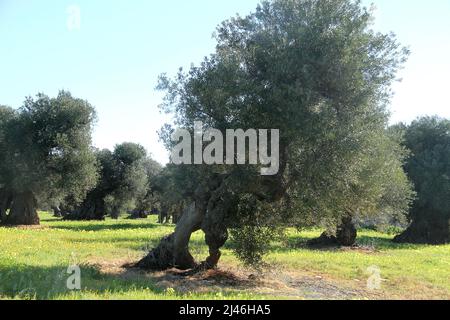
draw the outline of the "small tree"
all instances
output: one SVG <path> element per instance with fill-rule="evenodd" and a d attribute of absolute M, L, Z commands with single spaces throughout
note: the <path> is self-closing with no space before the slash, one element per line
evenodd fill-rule
<path fill-rule="evenodd" d="M 87 191 L 94 186 L 97 178 L 96 171 L 96 164 L 91 145 L 91 134 L 93 123 L 95 119 L 95 112 L 92 106 L 84 100 L 73 98 L 69 92 L 61 91 L 55 99 L 42 94 L 37 95 L 36 99 L 27 98 L 23 106 L 18 110 L 14 110 L 2 108 L 2 114 L 0 122 L 0 187 L 2 195 L 2 223 L 12 225 L 34 225 L 39 224 L 39 218 L 37 213 L 38 199 L 63 199 L 70 196 L 77 203 L 85 197 Z M 5 208 L 9 210 L 9 214 L 5 215 Z"/>
<path fill-rule="evenodd" d="M 411 155 L 408 159 L 405 168 L 408 175 L 414 184 L 417 195 L 409 215 L 411 224 L 405 232 L 395 238 L 396 242 L 439 244 L 450 242 L 450 121 L 436 117 L 424 117 L 415 121 L 409 126 L 400 125 L 405 134 L 405 146 L 411 150 Z"/>

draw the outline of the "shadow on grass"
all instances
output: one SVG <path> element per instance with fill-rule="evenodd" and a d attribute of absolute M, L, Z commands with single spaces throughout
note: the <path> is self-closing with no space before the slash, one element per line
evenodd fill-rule
<path fill-rule="evenodd" d="M 330 252 L 340 251 L 346 249 L 365 249 L 368 251 L 391 250 L 396 250 L 419 249 L 429 247 L 428 245 L 412 244 L 401 244 L 393 242 L 394 235 L 390 238 L 382 237 L 378 236 L 358 235 L 355 246 L 353 247 L 342 247 L 337 245 L 321 246 L 312 246 L 308 244 L 308 241 L 312 240 L 312 237 L 306 237 L 299 235 L 294 237 L 290 237 L 285 241 L 285 245 L 281 249 L 275 245 L 273 249 L 277 248 L 277 251 L 290 251 L 294 249 L 300 249 L 314 251 L 332 251 Z"/>
<path fill-rule="evenodd" d="M 66 237 L 65 240 L 72 243 L 87 244 L 93 244 L 100 245 L 107 243 L 114 243 L 116 247 L 120 248 L 146 252 L 158 246 L 162 238 L 168 235 L 169 233 L 158 234 L 158 236 L 151 235 L 151 230 L 148 235 L 138 236 L 131 234 L 127 237 L 114 237 L 110 238 L 93 237 L 86 238 L 78 237 Z M 197 252 L 207 252 L 208 248 L 204 240 L 205 239 L 199 239 L 191 239 L 189 243 L 190 249 Z M 227 244 L 224 248 L 228 248 Z"/>
<path fill-rule="evenodd" d="M 81 291 L 70 291 L 67 287 L 67 282 L 71 274 L 67 273 L 67 266 L 42 267 L 32 266 L 0 266 L 0 296 L 17 299 L 29 299 L 48 300 L 62 298 L 69 298 L 74 293 L 81 298 L 84 293 L 93 293 L 101 298 L 103 294 L 111 295 L 135 291 L 145 291 L 157 295 L 163 293 L 163 289 L 157 287 L 152 279 L 136 273 L 133 277 L 121 277 L 118 275 L 103 274 L 94 267 L 81 265 Z"/>
<path fill-rule="evenodd" d="M 159 228 L 162 226 L 151 223 L 144 223 L 140 224 L 126 223 L 110 224 L 99 222 L 90 222 L 85 224 L 76 224 L 72 225 L 68 224 L 64 225 L 49 225 L 47 226 L 53 229 L 58 229 L 74 231 L 88 231 L 86 232 L 92 231 L 115 230 L 125 230 L 148 229 L 152 229 Z"/>
<path fill-rule="evenodd" d="M 214 297 L 217 292 L 217 285 L 224 288 L 241 289 L 253 288 L 256 284 L 236 278 L 233 274 L 221 271 L 213 271 L 201 277 L 191 277 L 175 270 L 162 273 L 150 273 L 134 268 L 126 268 L 117 273 L 102 273 L 100 267 L 88 265 L 81 265 L 81 290 L 70 291 L 66 283 L 72 283 L 69 278 L 73 275 L 67 273 L 68 266 L 50 266 L 52 267 L 18 265 L 10 266 L 0 266 L 0 297 L 13 299 L 32 300 L 77 299 L 113 299 L 123 297 L 127 299 L 192 299 L 192 294 L 197 295 L 202 298 Z M 233 297 L 234 293 L 230 291 L 225 291 L 220 293 L 222 298 Z M 166 290 L 168 283 L 180 289 L 175 291 L 172 288 L 169 294 Z M 204 289 L 211 286 L 211 291 L 197 290 L 195 288 Z M 192 289 L 186 292 L 186 286 Z"/>

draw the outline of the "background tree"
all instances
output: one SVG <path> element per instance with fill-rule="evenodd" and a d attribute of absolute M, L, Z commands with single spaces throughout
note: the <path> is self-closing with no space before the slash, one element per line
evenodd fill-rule
<path fill-rule="evenodd" d="M 197 265 L 188 249 L 191 233 L 200 229 L 204 231 L 210 255 L 202 266 L 214 267 L 220 259 L 220 249 L 228 239 L 228 228 L 232 231 L 237 243 L 243 245 L 236 251 L 245 262 L 258 262 L 262 252 L 278 228 L 312 215 L 315 221 L 322 219 L 338 221 L 348 213 L 349 183 L 358 179 L 361 170 L 356 170 L 371 140 L 371 132 L 378 132 L 387 126 L 388 114 L 385 109 L 390 97 L 390 86 L 407 53 L 396 41 L 393 35 L 378 34 L 371 30 L 372 14 L 358 3 L 348 0 L 275 0 L 262 2 L 255 12 L 246 17 L 237 17 L 224 22 L 217 29 L 216 38 L 218 43 L 216 51 L 198 67 L 192 67 L 188 73 L 180 72 L 174 81 L 162 76 L 159 88 L 168 92 L 163 106 L 166 111 L 175 113 L 177 126 L 193 130 L 193 121 L 202 121 L 206 128 L 215 128 L 223 132 L 227 129 L 272 128 L 280 130 L 280 170 L 276 176 L 260 176 L 259 166 L 193 166 L 191 176 L 196 186 L 190 190 L 192 202 L 186 209 L 173 234 L 167 237 L 137 265 L 146 268 L 191 268 Z M 165 127 L 166 137 L 173 129 Z"/>
<path fill-rule="evenodd" d="M 196 179 L 190 166 L 180 166 L 169 164 L 161 171 L 159 175 L 154 178 L 153 189 L 154 190 L 159 203 L 159 214 L 158 223 L 168 223 L 172 218 L 172 223 L 177 223 L 181 216 L 186 206 L 186 202 L 192 201 L 192 191 L 195 187 Z"/>
<path fill-rule="evenodd" d="M 450 242 L 450 121 L 436 117 L 425 117 L 415 121 L 409 126 L 401 125 L 397 127 L 405 133 L 405 146 L 411 150 L 411 155 L 408 159 L 405 168 L 408 175 L 414 184 L 417 195 L 409 215 L 411 224 L 405 232 L 395 238 L 396 242 L 439 244 Z"/>
<path fill-rule="evenodd" d="M 146 159 L 146 151 L 141 145 L 133 143 L 123 143 L 115 147 L 113 152 L 106 149 L 95 152 L 100 168 L 100 179 L 96 187 L 88 193 L 86 198 L 81 205 L 65 215 L 65 220 L 103 220 L 108 214 L 117 219 L 120 213 L 133 209 L 136 205 L 137 200 L 145 195 L 148 182 L 144 164 Z"/>
<path fill-rule="evenodd" d="M 8 151 L 7 149 L 5 132 L 8 123 L 14 118 L 16 114 L 14 110 L 6 106 L 0 105 L 0 223 L 6 221 L 7 217 L 7 211 L 10 207 L 12 200 L 12 191 L 8 185 L 6 184 L 13 179 L 9 176 L 9 171 L 4 160 L 5 155 Z"/>
<path fill-rule="evenodd" d="M 37 213 L 38 199 L 63 199 L 70 196 L 77 203 L 84 198 L 87 191 L 94 186 L 97 179 L 95 161 L 91 146 L 91 135 L 95 114 L 94 108 L 86 101 L 72 97 L 70 93 L 61 91 L 55 99 L 39 93 L 36 98 L 27 98 L 23 106 L 17 111 L 3 108 L 0 123 L 0 143 L 1 147 L 0 160 L 0 182 L 4 199 L 8 199 L 6 207 L 2 208 L 2 223 L 13 225 L 34 225 L 39 224 L 39 218 Z M 4 215 L 5 208 L 9 210 L 9 215 Z"/>
<path fill-rule="evenodd" d="M 132 210 L 131 218 L 147 218 L 149 214 L 153 213 L 157 209 L 160 199 L 158 194 L 157 189 L 158 180 L 162 173 L 163 169 L 161 165 L 150 157 L 147 157 L 143 163 L 143 167 L 145 171 L 146 179 L 147 177 L 145 192 L 143 192 L 137 197 L 136 201 L 136 205 L 133 211 Z"/>
<path fill-rule="evenodd" d="M 332 229 L 323 233 L 320 238 L 311 240 L 309 245 L 334 245 L 351 246 L 356 243 L 357 231 L 354 219 L 382 218 L 386 221 L 393 221 L 404 222 L 414 195 L 412 186 L 403 169 L 404 162 L 408 154 L 407 150 L 400 145 L 401 137 L 395 131 L 387 130 L 381 130 L 377 132 L 372 132 L 372 139 L 368 140 L 367 149 L 354 169 L 358 171 L 357 180 L 350 182 L 346 191 L 347 195 L 343 195 L 347 200 L 347 214 L 339 221 L 331 223 Z"/>

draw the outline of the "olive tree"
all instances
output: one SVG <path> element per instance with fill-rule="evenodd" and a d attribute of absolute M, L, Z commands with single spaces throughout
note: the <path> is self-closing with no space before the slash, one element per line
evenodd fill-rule
<path fill-rule="evenodd" d="M 276 228 L 311 217 L 338 221 L 348 213 L 349 197 L 355 197 L 349 183 L 358 180 L 362 170 L 359 165 L 372 139 L 372 132 L 380 132 L 386 127 L 388 119 L 386 106 L 390 98 L 390 87 L 408 52 L 398 44 L 394 36 L 374 32 L 371 28 L 372 14 L 357 2 L 346 0 L 274 0 L 262 2 L 253 13 L 245 17 L 236 17 L 222 23 L 216 30 L 217 47 L 215 52 L 198 66 L 193 66 L 187 73 L 181 70 L 176 78 L 171 80 L 166 76 L 161 76 L 159 88 L 168 92 L 162 108 L 175 114 L 176 125 L 194 132 L 194 121 L 201 121 L 206 129 L 215 128 L 225 135 L 226 129 L 279 129 L 279 169 L 276 175 L 262 177 L 259 165 L 203 165 L 187 166 L 191 182 L 181 187 L 189 190 L 190 205 L 186 207 L 174 233 L 166 237 L 137 265 L 141 267 L 161 269 L 175 267 L 187 269 L 199 266 L 188 250 L 191 233 L 202 229 L 210 255 L 201 266 L 209 268 L 216 266 L 220 258 L 220 249 L 228 239 L 230 231 L 238 246 L 235 253 L 246 262 L 259 262 L 261 248 L 265 249 L 271 237 L 277 234 Z M 165 127 L 162 134 L 170 148 L 170 133 L 176 128 Z"/>
<path fill-rule="evenodd" d="M 338 221 L 331 222 L 331 229 L 324 232 L 320 238 L 309 241 L 309 245 L 334 245 L 351 246 L 356 243 L 357 231 L 354 221 L 357 217 L 359 219 L 382 218 L 386 221 L 404 222 L 414 195 L 412 186 L 403 168 L 408 152 L 401 144 L 401 136 L 389 129 L 372 132 L 372 138 L 368 140 L 367 148 L 354 169 L 358 171 L 356 178 L 347 185 L 348 190 L 342 189 L 347 193 L 342 196 L 347 199 L 346 214 Z"/>
<path fill-rule="evenodd" d="M 106 149 L 97 151 L 96 154 L 100 169 L 100 178 L 98 184 L 87 195 L 85 200 L 78 206 L 73 206 L 65 216 L 65 220 L 103 220 L 107 214 L 114 218 L 118 218 L 119 214 L 123 212 L 134 208 L 137 200 L 145 194 L 147 185 L 147 178 L 144 163 L 146 156 L 146 151 L 141 145 L 133 143 L 125 143 L 116 145 L 113 152 Z"/>
<path fill-rule="evenodd" d="M 405 232 L 395 238 L 396 242 L 439 244 L 450 242 L 450 121 L 436 117 L 424 117 L 415 121 L 409 126 L 399 125 L 405 135 L 405 146 L 412 151 L 404 168 L 414 185 L 417 195 L 409 214 L 410 226 Z"/>
<path fill-rule="evenodd" d="M 7 169 L 5 161 L 2 161 L 7 152 L 8 152 L 6 142 L 6 132 L 5 132 L 7 125 L 16 115 L 14 110 L 6 106 L 0 105 L 0 222 L 5 222 L 7 218 L 7 210 L 9 210 L 12 200 L 12 193 L 6 185 L 7 182 L 11 181 L 8 168 Z"/>
<path fill-rule="evenodd" d="M 97 179 L 95 159 L 91 145 L 91 135 L 95 114 L 94 108 L 86 101 L 72 97 L 69 92 L 61 91 L 56 98 L 51 98 L 43 94 L 39 94 L 34 98 L 28 97 L 21 108 L 14 110 L 3 107 L 0 110 L 0 199 L 2 223 L 12 225 L 35 225 L 40 223 L 37 212 L 38 204 L 38 199 L 63 199 L 70 196 L 75 202 L 80 202 L 95 184 Z"/>
<path fill-rule="evenodd" d="M 146 182 L 145 191 L 141 192 L 137 197 L 135 203 L 135 207 L 132 211 L 131 218 L 147 218 L 150 213 L 156 208 L 159 201 L 160 200 L 158 195 L 157 188 L 157 182 L 163 170 L 162 166 L 158 162 L 154 160 L 150 157 L 147 157 L 143 162 L 143 166 L 146 178 Z"/>

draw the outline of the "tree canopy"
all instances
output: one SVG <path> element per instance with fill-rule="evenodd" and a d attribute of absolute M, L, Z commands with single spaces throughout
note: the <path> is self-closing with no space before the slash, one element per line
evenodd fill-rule
<path fill-rule="evenodd" d="M 409 218 L 411 222 L 410 227 L 401 235 L 397 237 L 395 241 L 404 242 L 440 244 L 450 242 L 450 121 L 436 117 L 424 117 L 415 121 L 409 126 L 401 125 L 396 127 L 405 133 L 405 146 L 412 151 L 405 167 L 406 172 L 414 184 L 417 195 L 410 212 Z"/>
<path fill-rule="evenodd" d="M 0 107 L 0 190 L 2 206 L 2 223 L 11 224 L 39 224 L 39 219 L 36 212 L 38 199 L 44 199 L 61 200 L 70 196 L 76 203 L 82 201 L 87 193 L 95 184 L 97 179 L 95 159 L 91 145 L 91 135 L 93 124 L 95 120 L 95 109 L 86 101 L 75 98 L 68 92 L 61 91 L 56 98 L 51 98 L 43 94 L 39 94 L 34 98 L 28 97 L 23 106 L 17 110 Z M 5 212 L 10 209 L 8 216 Z"/>
<path fill-rule="evenodd" d="M 146 150 L 141 145 L 133 143 L 124 143 L 116 145 L 113 152 L 107 149 L 95 151 L 100 170 L 100 178 L 98 183 L 93 190 L 89 192 L 86 198 L 81 205 L 70 208 L 69 213 L 65 218 L 71 220 L 103 220 L 106 215 L 111 215 L 114 219 L 118 217 L 120 213 L 133 209 L 137 206 L 137 202 L 146 196 L 149 183 L 149 178 L 150 168 L 146 167 L 148 160 Z"/>

